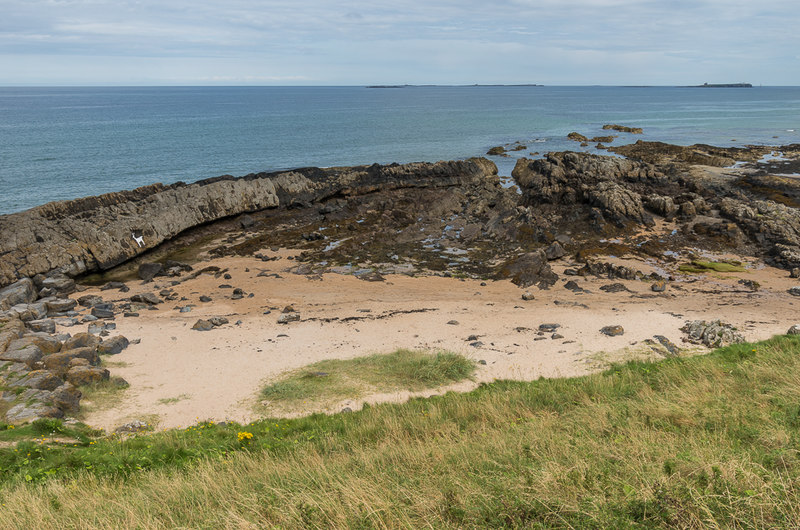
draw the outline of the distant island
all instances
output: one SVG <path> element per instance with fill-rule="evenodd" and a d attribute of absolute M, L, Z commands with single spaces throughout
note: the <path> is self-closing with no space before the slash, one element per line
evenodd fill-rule
<path fill-rule="evenodd" d="M 428 87 L 541 87 L 545 85 L 537 84 L 483 84 L 461 85 L 412 85 L 406 84 L 404 85 L 370 85 L 365 87 L 372 89 L 405 88 Z"/>
<path fill-rule="evenodd" d="M 751 88 L 754 86 L 749 83 L 742 83 L 720 84 L 713 84 L 705 83 L 701 85 L 689 86 L 695 88 Z"/>

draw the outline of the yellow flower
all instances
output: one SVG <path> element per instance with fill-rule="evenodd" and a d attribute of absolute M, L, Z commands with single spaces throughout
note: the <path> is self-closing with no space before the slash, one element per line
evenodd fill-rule
<path fill-rule="evenodd" d="M 246 432 L 238 432 L 237 437 L 239 442 L 242 442 L 246 440 L 250 441 L 253 437 L 253 434 L 245 431 Z"/>

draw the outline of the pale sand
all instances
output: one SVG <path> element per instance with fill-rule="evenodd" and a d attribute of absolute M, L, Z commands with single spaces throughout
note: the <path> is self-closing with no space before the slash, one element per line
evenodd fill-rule
<path fill-rule="evenodd" d="M 232 281 L 205 274 L 174 287 L 187 301 L 160 304 L 157 311 L 141 310 L 139 318 L 117 316 L 117 333 L 141 342 L 110 358 L 112 376 L 121 376 L 131 384 L 117 407 L 92 413 L 86 418 L 89 425 L 110 429 L 132 420 L 158 418 L 158 427 L 169 428 L 191 424 L 201 420 L 231 420 L 245 423 L 258 418 L 253 409 L 263 383 L 287 371 L 327 358 L 343 359 L 402 348 L 455 351 L 488 364 L 478 366 L 475 380 L 452 387 L 465 391 L 484 381 L 581 375 L 607 366 L 607 362 L 650 351 L 641 341 L 664 335 L 679 346 L 697 348 L 683 342 L 679 328 L 689 319 L 721 319 L 738 327 L 749 340 L 760 340 L 785 332 L 796 321 L 795 302 L 800 302 L 785 291 L 796 283 L 786 272 L 755 264 L 747 273 L 706 276 L 703 281 L 673 283 L 685 290 L 670 289 L 664 294 L 651 293 L 649 281 L 622 281 L 633 293 L 605 293 L 598 289 L 612 280 L 564 276 L 551 290 L 522 289 L 506 281 L 486 282 L 429 276 L 415 278 L 390 274 L 385 282 L 369 282 L 339 274 L 327 274 L 320 280 L 283 272 L 295 262 L 284 259 L 265 263 L 253 258 L 225 258 L 206 262 L 230 270 Z M 169 287 L 169 281 L 160 278 L 154 283 L 130 282 L 131 293 L 89 290 L 111 300 Z M 398 401 L 408 398 L 409 393 L 392 393 L 332 405 L 325 411 L 336 412 L 346 405 L 356 410 L 366 401 Z M 231 323 L 205 333 L 190 329 L 199 318 L 225 316 Z M 390 311 L 432 310 L 371 320 L 323 322 L 311 319 L 379 316 Z M 534 340 L 541 323 L 559 323 L 563 339 Z M 759 292 L 704 293 L 695 291 L 744 290 L 738 278 L 756 279 L 763 285 Z M 303 321 L 282 325 L 276 324 L 282 308 L 290 303 L 299 313 Z M 256 296 L 236 301 L 230 300 L 232 290 L 217 288 L 226 282 Z M 609 338 L 599 332 L 601 326 L 624 325 L 625 335 Z M 562 287 L 571 278 L 592 293 L 576 294 Z M 645 273 L 651 270 L 646 262 L 639 260 L 627 262 Z M 256 277 L 260 269 L 279 273 L 283 278 Z M 485 346 L 475 348 L 465 339 L 474 333 Z M 192 312 L 179 314 L 177 307 L 195 303 Z M 521 301 L 521 294 L 527 290 L 536 295 L 533 301 Z M 198 302 L 202 294 L 212 296 L 213 303 Z M 590 308 L 558 304 L 554 301 L 584 304 Z M 566 266 L 553 267 L 560 274 Z"/>

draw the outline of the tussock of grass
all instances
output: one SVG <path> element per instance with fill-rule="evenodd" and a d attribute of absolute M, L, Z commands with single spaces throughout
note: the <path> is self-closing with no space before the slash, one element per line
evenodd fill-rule
<path fill-rule="evenodd" d="M 402 349 L 389 354 L 378 354 L 346 360 L 324 360 L 292 372 L 262 389 L 261 397 L 272 405 L 276 404 L 285 409 L 307 408 L 312 405 L 350 398 L 356 398 L 367 393 L 407 390 L 414 391 L 433 388 L 468 378 L 474 370 L 474 362 L 458 354 L 447 352 L 431 353 Z"/>
<path fill-rule="evenodd" d="M 692 260 L 690 264 L 686 264 L 679 266 L 679 271 L 691 273 L 703 273 L 713 271 L 722 273 L 729 272 L 743 272 L 747 269 L 743 267 L 741 262 L 735 261 L 725 261 L 717 262 L 697 260 Z"/>
<path fill-rule="evenodd" d="M 580 378 L 492 383 L 465 394 L 453 393 L 398 405 L 378 405 L 353 414 L 321 415 L 283 421 L 265 420 L 247 425 L 203 423 L 189 428 L 133 437 L 123 442 L 109 439 L 50 450 L 29 443 L 18 451 L 0 448 L 0 528 L 455 528 L 516 527 L 552 528 L 798 528 L 800 517 L 800 337 L 779 337 L 762 343 L 733 345 L 704 356 L 618 365 L 603 373 Z"/>
<path fill-rule="evenodd" d="M 120 403 L 124 399 L 124 395 L 129 386 L 126 382 L 117 378 L 110 378 L 112 379 L 89 385 L 81 386 L 80 390 L 82 394 L 81 409 L 78 415 L 79 418 L 84 419 L 90 413 L 109 409 Z"/>

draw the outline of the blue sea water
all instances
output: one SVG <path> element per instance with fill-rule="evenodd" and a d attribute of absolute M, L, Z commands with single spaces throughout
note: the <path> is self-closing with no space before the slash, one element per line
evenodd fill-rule
<path fill-rule="evenodd" d="M 753 144 L 779 145 L 800 142 L 800 87 L 757 87 L 749 89 L 654 87 L 572 87 L 482 86 L 478 87 L 412 87 L 379 89 L 360 87 L 184 87 L 0 88 L 0 214 L 18 211 L 51 201 L 88 196 L 160 182 L 191 181 L 223 174 L 237 175 L 309 166 L 331 166 L 457 159 L 483 155 L 490 147 L 520 141 L 528 147 L 510 158 L 492 157 L 504 175 L 509 175 L 516 157 L 559 150 L 591 150 L 565 138 L 573 130 L 590 137 L 610 133 L 600 129 L 607 122 L 644 128 L 644 135 L 620 134 L 614 145 L 642 139 L 682 144 L 705 143 L 722 146 Z"/>

